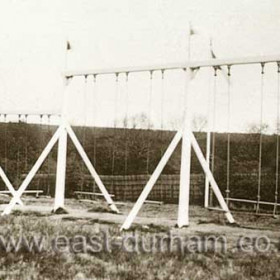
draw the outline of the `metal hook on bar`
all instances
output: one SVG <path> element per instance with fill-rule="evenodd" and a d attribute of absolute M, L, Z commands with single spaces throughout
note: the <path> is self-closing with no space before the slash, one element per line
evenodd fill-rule
<path fill-rule="evenodd" d="M 228 73 L 227 73 L 230 78 L 231 75 L 231 65 L 227 65 Z"/>
<path fill-rule="evenodd" d="M 264 74 L 264 70 L 265 64 L 264 62 L 261 62 L 261 74 L 263 75 Z"/>
<path fill-rule="evenodd" d="M 119 72 L 117 72 L 115 73 L 116 77 L 116 82 L 118 82 L 119 76 Z"/>
<path fill-rule="evenodd" d="M 219 69 L 219 66 L 215 66 L 213 67 L 214 69 L 214 75 L 216 78 L 217 74 L 217 70 Z"/>
<path fill-rule="evenodd" d="M 153 79 L 153 74 L 154 70 L 150 70 L 150 79 Z"/>
<path fill-rule="evenodd" d="M 278 68 L 277 72 L 280 73 L 280 61 L 277 61 L 277 64 Z"/>
<path fill-rule="evenodd" d="M 161 70 L 162 78 L 163 79 L 164 79 L 165 69 L 163 69 Z"/>

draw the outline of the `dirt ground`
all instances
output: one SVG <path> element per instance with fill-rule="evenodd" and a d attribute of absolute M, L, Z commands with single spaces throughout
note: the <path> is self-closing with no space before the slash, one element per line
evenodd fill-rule
<path fill-rule="evenodd" d="M 223 213 L 215 211 L 210 211 L 198 206 L 190 206 L 190 227 L 180 229 L 176 228 L 177 210 L 177 205 L 159 205 L 145 204 L 129 231 L 120 232 L 120 228 L 134 203 L 117 203 L 121 214 L 113 214 L 104 202 L 67 199 L 66 204 L 67 214 L 51 214 L 53 199 L 42 197 L 38 199 L 27 197 L 22 199 L 26 206 L 15 208 L 11 215 L 0 217 L 0 237 L 8 238 L 12 236 L 19 237 L 23 234 L 29 237 L 44 235 L 53 236 L 61 235 L 73 238 L 83 235 L 88 237 L 106 230 L 110 233 L 112 239 L 117 240 L 137 233 L 142 237 L 158 235 L 163 237 L 167 235 L 185 238 L 199 237 L 201 243 L 204 237 L 223 237 L 226 242 L 227 252 L 210 251 L 195 253 L 188 253 L 180 251 L 148 253 L 130 251 L 114 250 L 110 252 L 87 253 L 83 252 L 58 252 L 46 251 L 33 253 L 25 250 L 6 252 L 0 249 L 0 279 L 144 279 L 207 279 L 211 280 L 224 279 L 238 280 L 257 279 L 280 279 L 280 239 L 279 233 L 280 219 L 267 216 L 259 216 L 243 213 L 232 213 L 237 223 L 229 226 Z M 240 251 L 240 238 L 244 238 L 244 242 Z M 2 211 L 6 205 L 1 203 L 0 210 Z"/>
<path fill-rule="evenodd" d="M 173 204 L 153 205 L 155 204 L 144 204 L 131 229 L 142 227 L 147 229 L 154 226 L 161 227 L 175 234 L 183 235 L 210 234 L 226 236 L 231 246 L 236 246 L 230 242 L 235 242 L 241 236 L 251 237 L 258 236 L 266 236 L 270 239 L 272 244 L 278 245 L 280 234 L 279 235 L 280 217 L 264 216 L 251 213 L 237 212 L 232 212 L 236 223 L 235 225 L 229 225 L 223 213 L 219 211 L 211 211 L 199 206 L 190 206 L 190 223 L 189 227 L 180 229 L 176 228 L 177 216 L 177 205 Z M 101 224 L 114 224 L 120 228 L 126 217 L 134 204 L 131 202 L 122 202 L 117 204 L 120 214 L 109 213 L 110 211 L 106 204 L 102 200 L 94 201 L 85 200 L 67 199 L 65 204 L 68 214 L 54 215 L 49 216 L 49 220 L 54 220 L 75 221 L 79 223 L 88 220 L 94 220 Z M 36 212 L 47 215 L 52 211 L 53 200 L 49 198 L 37 198 L 23 198 L 25 205 L 24 207 L 16 206 L 15 209 L 24 212 Z M 3 204 L 0 207 L 0 212 L 7 205 Z"/>

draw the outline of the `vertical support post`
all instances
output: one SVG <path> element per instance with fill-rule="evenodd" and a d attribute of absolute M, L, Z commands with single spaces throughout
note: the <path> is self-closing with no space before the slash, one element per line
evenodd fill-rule
<path fill-rule="evenodd" d="M 206 161 L 208 165 L 209 166 L 210 166 L 210 162 L 211 144 L 211 135 L 210 131 L 207 131 L 206 148 Z M 206 175 L 205 182 L 205 193 L 204 202 L 204 206 L 206 209 L 209 205 L 209 181 L 207 176 Z"/>
<path fill-rule="evenodd" d="M 67 135 L 66 125 L 67 105 L 68 97 L 66 91 L 67 91 L 67 87 L 71 79 L 72 78 L 64 78 L 64 86 L 62 98 L 62 109 L 61 122 L 60 127 L 61 125 L 61 132 L 58 141 L 57 167 L 56 176 L 55 197 L 53 210 L 54 212 L 60 208 L 64 209 L 65 193 L 65 185 L 66 173 L 67 151 Z M 71 46 L 68 40 L 66 42 L 65 65 L 65 70 L 67 69 L 68 51 L 71 50 Z"/>
<path fill-rule="evenodd" d="M 210 115 L 211 109 L 211 95 L 212 97 L 211 90 L 211 81 L 212 75 L 213 74 L 209 73 L 209 78 L 208 83 L 209 89 L 208 95 L 207 118 L 207 124 L 206 143 L 206 160 L 209 167 L 210 167 L 211 149 L 211 124 L 210 119 L 211 119 Z M 204 202 L 204 206 L 205 208 L 209 207 L 209 194 L 210 184 L 207 176 L 205 176 L 205 185 Z M 212 38 L 210 38 L 209 47 L 209 59 L 212 59 Z"/>
<path fill-rule="evenodd" d="M 57 163 L 56 182 L 55 197 L 54 204 L 54 208 L 53 210 L 55 211 L 60 208 L 64 208 L 65 188 L 66 169 L 67 151 L 67 132 L 65 127 L 63 123 L 62 125 L 63 125 L 60 136 L 58 142 L 58 148 Z"/>
<path fill-rule="evenodd" d="M 185 110 L 184 115 L 184 123 L 182 141 L 181 163 L 180 176 L 179 202 L 178 211 L 178 215 L 177 226 L 180 228 L 189 225 L 189 206 L 190 184 L 190 179 L 191 157 L 191 144 L 190 139 L 191 123 L 190 118 L 191 116 L 190 111 L 190 107 L 188 103 L 188 91 L 190 79 L 190 74 L 191 68 L 186 71 L 186 80 L 185 91 L 184 106 Z"/>

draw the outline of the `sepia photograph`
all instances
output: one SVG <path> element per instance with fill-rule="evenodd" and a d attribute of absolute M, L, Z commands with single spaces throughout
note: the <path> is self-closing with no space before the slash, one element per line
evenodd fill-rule
<path fill-rule="evenodd" d="M 140 0 L 0 0 L 0 280 L 62 280 L 273 280 L 280 279 L 280 75 L 280 3 L 276 0 Z"/>

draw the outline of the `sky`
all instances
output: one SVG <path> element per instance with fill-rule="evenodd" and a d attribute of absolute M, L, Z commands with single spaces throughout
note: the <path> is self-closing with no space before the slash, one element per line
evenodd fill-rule
<path fill-rule="evenodd" d="M 138 115 L 144 114 L 150 117 L 150 124 L 157 128 L 171 129 L 178 126 L 182 117 L 185 79 L 184 71 L 165 72 L 164 82 L 160 73 L 154 73 L 151 83 L 150 73 L 130 74 L 127 83 L 124 76 L 120 76 L 117 85 L 115 76 L 98 77 L 95 84 L 91 76 L 85 84 L 84 78 L 74 78 L 66 88 L 63 79 L 64 70 L 101 69 L 163 64 L 186 61 L 188 56 L 188 34 L 190 21 L 196 33 L 191 39 L 191 60 L 209 60 L 209 37 L 213 39 L 213 48 L 218 58 L 230 58 L 269 55 L 280 55 L 280 1 L 272 0 L 257 1 L 253 0 L 214 0 L 210 1 L 170 0 L 121 0 L 117 1 L 77 0 L 0 0 L 0 111 L 4 112 L 57 113 L 62 111 L 63 96 L 67 96 L 67 113 L 69 121 L 73 124 L 85 125 L 114 126 L 114 119 L 121 120 L 126 116 L 131 120 Z M 220 131 L 247 131 L 251 124 L 260 122 L 261 79 L 260 66 L 237 66 L 232 69 L 230 116 L 230 127 L 227 122 L 228 114 L 228 85 L 220 73 L 217 78 L 217 90 L 214 91 L 213 69 L 200 70 L 190 88 L 190 106 L 194 118 L 207 118 L 211 127 L 215 118 L 214 129 Z M 263 109 L 263 122 L 269 124 L 271 133 L 275 130 L 277 117 L 277 66 L 274 64 L 265 66 Z M 66 52 L 66 40 L 71 43 L 71 51 Z M 213 96 L 216 92 L 216 109 L 214 114 Z M 116 124 L 122 126 L 121 121 Z"/>

